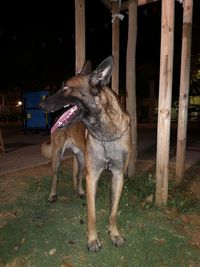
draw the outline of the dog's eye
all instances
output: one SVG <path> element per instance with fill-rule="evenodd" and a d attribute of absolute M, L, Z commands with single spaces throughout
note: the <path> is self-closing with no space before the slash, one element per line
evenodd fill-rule
<path fill-rule="evenodd" d="M 69 88 L 66 84 L 65 86 L 64 84 L 63 91 L 67 91 Z"/>

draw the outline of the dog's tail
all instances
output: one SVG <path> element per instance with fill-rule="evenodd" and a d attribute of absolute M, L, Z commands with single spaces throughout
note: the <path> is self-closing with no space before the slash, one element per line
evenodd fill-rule
<path fill-rule="evenodd" d="M 52 147 L 50 141 L 46 141 L 42 143 L 41 148 L 41 152 L 43 156 L 49 159 L 51 158 L 52 154 Z"/>

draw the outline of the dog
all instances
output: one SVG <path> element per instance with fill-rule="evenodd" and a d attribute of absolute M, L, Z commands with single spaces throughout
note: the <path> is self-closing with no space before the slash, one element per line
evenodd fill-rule
<path fill-rule="evenodd" d="M 124 178 L 132 151 L 131 128 L 131 122 L 129 114 L 123 109 L 119 101 L 118 96 L 108 87 L 112 73 L 113 65 L 113 56 L 108 56 L 94 71 L 90 71 L 90 62 L 86 61 L 80 73 L 72 77 L 65 81 L 59 91 L 55 94 L 48 97 L 45 101 L 41 103 L 41 108 L 47 112 L 52 112 L 64 107 L 68 109 L 58 119 L 52 128 L 52 133 L 59 128 L 68 127 L 75 122 L 82 121 L 87 128 L 86 139 L 85 161 L 86 171 L 86 183 L 87 213 L 88 217 L 87 224 L 88 228 L 87 247 L 90 252 L 98 252 L 101 248 L 101 244 L 98 237 L 96 223 L 95 199 L 97 184 L 101 174 L 105 170 L 112 172 L 111 189 L 111 208 L 109 218 L 109 225 L 108 227 L 111 240 L 116 246 L 120 246 L 124 245 L 125 240 L 119 232 L 117 224 L 117 211 L 124 182 Z"/>
<path fill-rule="evenodd" d="M 50 137 L 50 143 L 46 142 L 42 143 L 41 148 L 41 152 L 44 157 L 51 159 L 53 177 L 52 175 L 52 184 L 51 189 L 48 200 L 51 204 L 57 200 L 57 193 L 58 173 L 59 167 L 64 154 L 65 150 L 68 149 L 72 151 L 74 156 L 73 163 L 73 189 L 76 190 L 80 197 L 83 197 L 85 194 L 82 184 L 82 180 L 84 175 L 85 165 L 84 160 L 84 156 L 86 144 L 85 139 L 85 127 L 82 122 L 78 122 L 74 124 L 69 128 L 59 129 L 53 132 Z"/>

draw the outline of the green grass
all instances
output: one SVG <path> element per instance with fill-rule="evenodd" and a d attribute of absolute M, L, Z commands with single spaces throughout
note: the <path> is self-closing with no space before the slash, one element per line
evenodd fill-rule
<path fill-rule="evenodd" d="M 86 248 L 87 230 L 86 200 L 78 197 L 72 191 L 71 177 L 61 176 L 58 189 L 58 201 L 52 205 L 47 202 L 51 181 L 51 177 L 45 177 L 39 182 L 27 176 L 29 187 L 15 203 L 9 203 L 0 206 L 0 211 L 16 211 L 16 216 L 6 218 L 6 222 L 0 230 L 0 265 L 4 266 L 8 263 L 15 262 L 19 262 L 17 266 L 38 267 L 59 267 L 65 262 L 65 266 L 88 267 L 99 267 L 103 266 L 114 267 L 155 267 L 168 266 L 173 267 L 190 266 L 200 266 L 200 251 L 194 247 L 190 246 L 187 238 L 175 230 L 175 226 L 181 222 L 177 220 L 168 220 L 164 212 L 149 204 L 141 205 L 147 196 L 154 193 L 155 184 L 149 175 L 145 173 L 140 173 L 134 180 L 126 180 L 120 204 L 118 222 L 121 233 L 125 236 L 126 242 L 124 247 L 117 248 L 111 243 L 107 230 L 110 194 L 110 176 L 105 174 L 99 182 L 96 205 L 97 211 L 97 225 L 100 239 L 102 243 L 102 250 L 98 253 L 88 253 Z M 54 255 L 49 255 L 49 252 L 55 249 Z"/>

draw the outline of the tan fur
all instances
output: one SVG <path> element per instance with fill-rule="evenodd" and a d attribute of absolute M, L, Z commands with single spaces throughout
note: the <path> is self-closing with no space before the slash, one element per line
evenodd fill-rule
<path fill-rule="evenodd" d="M 52 157 L 52 146 L 50 142 L 48 141 L 46 141 L 42 143 L 41 148 L 41 154 L 45 157 L 49 159 Z"/>
<path fill-rule="evenodd" d="M 53 202 L 57 200 L 57 183 L 58 179 L 57 175 L 60 164 L 63 156 L 66 149 L 72 150 L 74 156 L 73 169 L 73 188 L 78 190 L 78 194 L 81 196 L 84 195 L 84 191 L 82 187 L 82 179 L 84 174 L 85 166 L 84 160 L 85 144 L 85 127 L 81 122 L 73 124 L 70 128 L 59 129 L 50 136 L 50 141 L 45 141 L 41 146 L 41 152 L 43 156 L 51 160 L 52 166 L 52 182 L 51 191 L 49 197 L 49 202 Z"/>

